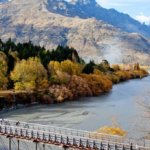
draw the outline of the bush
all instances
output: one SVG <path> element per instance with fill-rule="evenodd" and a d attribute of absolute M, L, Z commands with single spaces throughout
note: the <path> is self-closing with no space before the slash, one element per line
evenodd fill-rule
<path fill-rule="evenodd" d="M 91 74 L 87 75 L 88 74 L 82 74 L 81 77 L 85 79 L 86 79 L 87 82 L 89 87 L 91 90 L 93 94 L 94 95 L 96 95 L 94 96 L 101 94 L 99 93 L 108 92 L 112 87 L 112 83 L 106 76 L 102 75 Z"/>
<path fill-rule="evenodd" d="M 102 133 L 113 135 L 124 136 L 126 135 L 126 131 L 125 131 L 119 127 L 113 127 L 105 126 L 97 130 L 97 132 Z"/>
<path fill-rule="evenodd" d="M 131 73 L 128 71 L 119 71 L 115 72 L 115 75 L 118 76 L 118 77 L 120 81 L 124 81 L 132 78 Z"/>
<path fill-rule="evenodd" d="M 88 85 L 87 81 L 83 78 L 75 75 L 73 76 L 72 76 L 70 81 L 68 85 L 68 87 L 72 93 L 75 99 L 76 98 L 82 96 L 92 96 L 92 92 Z"/>
<path fill-rule="evenodd" d="M 112 83 L 116 84 L 120 82 L 120 78 L 116 75 L 114 74 L 107 74 L 108 78 L 112 81 Z"/>
<path fill-rule="evenodd" d="M 49 92 L 51 96 L 55 101 L 56 102 L 64 102 L 62 101 L 73 99 L 73 95 L 71 91 L 64 85 L 53 85 L 49 87 Z"/>

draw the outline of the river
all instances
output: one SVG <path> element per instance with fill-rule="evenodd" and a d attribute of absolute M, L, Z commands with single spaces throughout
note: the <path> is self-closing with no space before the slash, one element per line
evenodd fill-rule
<path fill-rule="evenodd" d="M 56 126 L 73 128 L 78 129 L 89 130 L 94 131 L 103 126 L 108 125 L 112 126 L 112 122 L 114 122 L 127 131 L 129 137 L 136 137 L 140 138 L 148 134 L 148 130 L 150 133 L 150 118 L 147 118 L 146 117 L 145 107 L 141 106 L 144 100 L 148 105 L 150 102 L 150 76 L 145 78 L 141 79 L 132 80 L 118 84 L 119 85 L 114 85 L 112 90 L 108 93 L 100 96 L 99 97 L 81 98 L 79 100 L 69 101 L 64 103 L 58 104 L 49 105 L 49 106 L 42 105 L 30 107 L 24 109 L 20 109 L 16 110 L 0 115 L 2 117 L 17 120 L 30 122 Z M 150 113 L 149 116 L 150 117 Z"/>

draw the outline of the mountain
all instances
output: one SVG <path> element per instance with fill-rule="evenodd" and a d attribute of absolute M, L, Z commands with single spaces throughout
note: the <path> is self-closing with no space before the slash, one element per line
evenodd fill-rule
<path fill-rule="evenodd" d="M 11 2 L 7 3 L 0 4 L 0 9 L 2 13 L 0 13 L 0 38 L 5 41 L 10 38 L 16 42 L 26 42 L 31 40 L 34 44 L 44 46 L 48 49 L 54 48 L 58 45 L 68 45 L 75 48 L 83 58 L 87 61 L 92 59 L 98 62 L 103 59 L 107 59 L 112 63 L 131 63 L 139 61 L 140 63 L 145 64 L 150 63 L 150 40 L 139 34 L 135 33 L 128 33 L 121 30 L 105 22 L 98 20 L 95 18 L 82 18 L 63 15 L 58 12 L 57 7 L 65 8 L 69 6 L 76 7 L 72 5 L 84 5 L 86 8 L 86 5 L 93 7 L 92 5 L 97 5 L 96 1 L 87 0 L 73 1 L 69 3 L 65 1 L 61 0 L 12 0 Z M 50 11 L 53 7 L 54 11 Z M 73 7 L 72 10 L 74 12 Z"/>
<path fill-rule="evenodd" d="M 1 3 L 9 2 L 11 0 L 0 0 L 0 4 Z"/>
<path fill-rule="evenodd" d="M 101 20 L 114 26 L 121 29 L 122 30 L 128 32 L 136 32 L 141 34 L 147 37 L 150 37 L 150 26 L 148 26 L 144 24 L 142 24 L 136 20 L 135 20 L 128 15 L 117 11 L 114 9 L 106 9 L 102 7 L 94 0 L 73 0 L 69 2 L 67 2 L 63 0 L 58 0 L 52 1 L 54 0 L 48 0 L 48 2 L 47 7 L 50 12 L 52 12 L 67 16 L 73 17 L 77 16 L 81 18 L 96 18 L 97 20 Z"/>

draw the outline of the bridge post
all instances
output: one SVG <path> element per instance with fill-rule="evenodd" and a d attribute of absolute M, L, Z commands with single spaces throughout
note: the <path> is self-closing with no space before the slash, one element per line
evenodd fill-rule
<path fill-rule="evenodd" d="M 86 148 L 89 148 L 89 141 L 87 139 L 86 144 Z"/>
<path fill-rule="evenodd" d="M 67 135 L 67 144 L 66 142 L 67 146 L 69 143 L 69 139 Z"/>
<path fill-rule="evenodd" d="M 61 144 L 63 144 L 63 137 L 61 135 Z"/>
<path fill-rule="evenodd" d="M 49 139 L 50 143 L 52 140 L 51 139 L 51 135 L 49 133 Z"/>
<path fill-rule="evenodd" d="M 101 141 L 100 146 L 99 150 L 100 149 L 101 150 L 105 149 L 103 147 L 103 143 Z"/>
<path fill-rule="evenodd" d="M 38 150 L 38 142 L 35 142 L 36 148 L 36 150 Z"/>
<path fill-rule="evenodd" d="M 23 136 L 23 133 L 22 128 L 20 132 L 21 136 Z"/>
<path fill-rule="evenodd" d="M 43 131 L 43 140 L 45 140 L 45 135 Z"/>
<path fill-rule="evenodd" d="M 43 144 L 43 150 L 45 150 L 45 144 Z"/>
<path fill-rule="evenodd" d="M 18 146 L 18 150 L 20 149 L 20 142 L 21 141 L 17 140 Z"/>
<path fill-rule="evenodd" d="M 76 141 L 74 137 L 73 140 L 73 146 L 76 146 Z"/>
<path fill-rule="evenodd" d="M 80 140 L 79 145 L 81 147 L 83 147 L 81 138 Z"/>
<path fill-rule="evenodd" d="M 55 142 L 57 142 L 57 136 L 55 135 L 54 143 Z"/>
<path fill-rule="evenodd" d="M 93 149 L 96 149 L 97 147 L 95 141 L 93 141 Z"/>
<path fill-rule="evenodd" d="M 33 134 L 33 129 L 31 132 L 31 138 L 33 138 L 34 132 Z"/>
<path fill-rule="evenodd" d="M 122 150 L 125 150 L 125 148 L 123 144 Z"/>
<path fill-rule="evenodd" d="M 107 149 L 108 150 L 110 150 L 110 146 L 108 142 Z"/>
<path fill-rule="evenodd" d="M 9 150 L 11 150 L 11 137 L 9 137 Z"/>
<path fill-rule="evenodd" d="M 133 147 L 131 142 L 130 149 L 131 150 L 133 150 Z"/>

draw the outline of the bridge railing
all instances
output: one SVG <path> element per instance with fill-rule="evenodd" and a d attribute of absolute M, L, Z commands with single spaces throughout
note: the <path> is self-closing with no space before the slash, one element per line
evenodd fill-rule
<path fill-rule="evenodd" d="M 142 139 L 142 141 L 140 138 L 140 141 L 136 139 L 131 139 L 124 137 L 112 135 L 105 134 L 101 133 L 86 131 L 82 130 L 78 130 L 66 128 L 57 127 L 45 125 L 30 123 L 22 122 L 18 122 L 13 120 L 9 120 L 5 119 L 6 120 L 0 119 L 0 123 L 1 125 L 14 126 L 19 127 L 23 129 L 27 129 L 31 130 L 42 131 L 42 132 L 44 131 L 49 133 L 53 133 L 61 135 L 72 136 L 80 137 L 99 140 L 100 141 L 105 141 L 117 143 L 128 143 L 128 144 L 132 143 L 143 146 L 149 146 L 150 148 L 150 141 Z"/>
<path fill-rule="evenodd" d="M 100 133 L 88 131 L 80 130 L 65 128 L 58 127 L 45 125 L 30 123 L 23 122 L 19 122 L 18 126 L 19 125 L 21 127 L 30 129 L 46 131 L 51 132 L 62 134 L 69 135 L 73 135 L 83 137 L 85 137 L 97 139 L 110 141 L 119 142 L 130 143 L 130 140 L 125 137 L 114 135 L 112 135 Z M 14 126 L 16 125 L 17 121 L 9 120 L 2 121 L 0 119 L 0 123 L 1 121 L 2 123 L 3 124 Z"/>
<path fill-rule="evenodd" d="M 14 137 L 21 138 L 25 138 L 28 140 L 38 140 L 45 143 L 45 142 L 49 143 L 55 143 L 72 146 L 81 147 L 90 147 L 94 149 L 95 148 L 102 149 L 108 149 L 108 146 L 111 150 L 111 148 L 118 147 L 118 149 L 120 148 L 124 149 L 123 148 L 129 149 L 131 148 L 131 144 L 127 143 L 119 143 L 102 140 L 93 139 L 85 137 L 74 136 L 70 135 L 69 136 L 67 135 L 50 132 L 34 130 L 25 128 L 16 127 L 5 125 L 0 125 L 0 133 Z M 150 149 L 150 148 L 146 147 L 144 147 L 137 145 L 132 145 L 132 149 L 139 149 L 146 150 Z"/>

